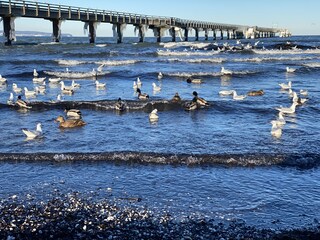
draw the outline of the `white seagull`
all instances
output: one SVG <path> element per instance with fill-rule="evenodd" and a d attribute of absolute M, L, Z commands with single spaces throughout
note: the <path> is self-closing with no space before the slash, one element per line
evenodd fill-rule
<path fill-rule="evenodd" d="M 295 113 L 296 106 L 299 104 L 295 102 L 294 101 L 290 107 L 284 107 L 276 108 L 277 110 L 285 114 L 291 114 Z"/>
<path fill-rule="evenodd" d="M 101 89 L 106 87 L 106 83 L 100 83 L 97 79 L 95 82 L 96 88 L 97 88 Z"/>
<path fill-rule="evenodd" d="M 38 138 L 42 136 L 42 132 L 41 123 L 38 123 L 36 126 L 36 130 L 34 131 L 35 130 L 22 129 L 22 131 L 27 137 L 27 139 L 33 139 Z"/>
<path fill-rule="evenodd" d="M 12 89 L 15 93 L 19 93 L 22 92 L 22 88 L 19 88 L 16 83 L 13 83 L 12 85 Z"/>
<path fill-rule="evenodd" d="M 234 90 L 221 90 L 220 92 L 219 90 L 219 95 L 224 96 L 233 95 Z"/>
<path fill-rule="evenodd" d="M 157 109 L 154 109 L 149 115 L 149 120 L 153 122 L 154 121 L 158 121 L 159 117 L 157 113 Z"/>
<path fill-rule="evenodd" d="M 38 73 L 35 68 L 33 71 L 33 75 L 36 79 L 39 75 Z"/>
<path fill-rule="evenodd" d="M 14 97 L 13 93 L 10 93 L 9 99 L 7 100 L 7 104 L 10 105 L 14 105 Z"/>
<path fill-rule="evenodd" d="M 232 75 L 233 72 L 230 70 L 226 69 L 223 67 L 221 67 L 221 73 L 224 75 Z"/>
<path fill-rule="evenodd" d="M 271 131 L 271 135 L 277 138 L 280 138 L 282 134 L 282 129 L 280 127 L 279 128 L 275 122 L 271 121 L 272 126 Z"/>
<path fill-rule="evenodd" d="M 153 82 L 152 84 L 153 88 L 153 91 L 157 91 L 155 92 L 161 91 L 161 87 L 156 85 L 157 84 Z"/>
<path fill-rule="evenodd" d="M 7 81 L 8 80 L 0 75 L 0 83 L 6 83 Z"/>
<path fill-rule="evenodd" d="M 289 80 L 288 84 L 284 83 L 280 83 L 279 85 L 282 89 L 287 90 L 285 89 L 290 89 L 292 86 L 292 82 L 290 81 Z"/>
<path fill-rule="evenodd" d="M 236 100 L 244 100 L 246 97 L 246 95 L 237 95 L 237 93 L 234 89 L 233 94 L 233 99 Z"/>
<path fill-rule="evenodd" d="M 137 87 L 140 88 L 142 87 L 142 83 L 139 77 L 137 77 Z"/>
<path fill-rule="evenodd" d="M 294 68 L 286 67 L 286 71 L 289 73 L 292 73 L 296 71 L 296 69 Z"/>
<path fill-rule="evenodd" d="M 27 87 L 24 87 L 24 91 L 25 95 L 27 98 L 30 97 L 35 97 L 37 93 L 36 91 L 32 90 L 28 90 Z"/>
<path fill-rule="evenodd" d="M 158 78 L 159 80 L 163 78 L 163 76 L 162 72 L 159 72 L 158 74 Z"/>

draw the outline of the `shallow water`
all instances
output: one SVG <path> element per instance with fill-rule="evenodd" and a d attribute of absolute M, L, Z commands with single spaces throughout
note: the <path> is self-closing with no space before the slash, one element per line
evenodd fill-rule
<path fill-rule="evenodd" d="M 19 42 L 13 46 L 0 48 L 0 74 L 8 79 L 8 83 L 0 87 L 1 129 L 1 174 L 0 195 L 4 197 L 31 192 L 41 199 L 56 188 L 62 191 L 99 192 L 100 196 L 111 195 L 118 199 L 124 196 L 142 197 L 141 204 L 160 211 L 166 209 L 175 213 L 178 218 L 191 214 L 198 214 L 210 218 L 228 219 L 241 218 L 253 225 L 268 227 L 297 227 L 310 224 L 319 217 L 320 202 L 316 199 L 319 194 L 319 125 L 316 120 L 319 113 L 319 92 L 320 50 L 316 48 L 320 45 L 320 37 L 306 37 L 264 39 L 257 45 L 257 49 L 237 51 L 211 51 L 212 44 L 194 43 L 152 43 L 134 44 L 135 38 L 123 44 L 113 44 L 110 39 L 99 39 L 97 45 L 89 45 L 86 38 L 64 39 L 61 44 L 40 44 L 50 40 L 32 38 L 20 39 L 31 43 Z M 47 78 L 64 74 L 64 82 L 68 85 L 74 80 L 82 85 L 72 96 L 64 95 L 62 103 L 50 103 L 60 92 L 60 87 L 47 83 L 46 94 L 29 100 L 33 108 L 26 112 L 6 105 L 13 82 L 31 89 L 37 85 L 32 82 L 33 68 Z M 280 139 L 272 138 L 270 121 L 275 119 L 278 112 L 275 108 L 281 106 L 290 106 L 292 101 L 287 91 L 282 91 L 277 84 L 292 81 L 293 91 L 308 90 L 308 103 L 297 107 L 296 113 L 285 117 L 287 122 Z M 65 106 L 80 108 L 87 125 L 81 128 L 61 130 L 53 120 L 59 115 L 64 115 Z M 193 90 L 211 103 L 209 107 L 191 112 L 185 111 L 183 104 L 191 100 Z M 235 89 L 240 95 L 252 90 L 264 89 L 264 96 L 248 97 L 242 101 L 234 101 L 231 96 L 219 97 L 219 91 Z M 33 141 L 26 141 L 21 128 L 34 129 L 37 122 L 42 122 L 44 137 Z M 141 103 L 131 86 L 138 76 L 143 83 L 142 90 L 150 95 L 150 100 Z M 97 90 L 94 85 L 95 78 L 87 75 L 103 63 L 106 65 L 96 79 L 107 84 L 106 90 Z M 129 106 L 126 112 L 119 114 L 113 108 L 115 102 L 120 96 Z M 158 109 L 159 119 L 158 123 L 149 123 L 148 115 L 154 107 Z M 177 91 L 183 100 L 182 104 L 174 104 L 169 101 Z M 203 84 L 189 84 L 185 81 L 189 77 L 203 79 Z M 220 70 L 222 66 L 233 71 L 231 76 L 221 75 Z M 152 81 L 163 87 L 160 92 L 152 92 Z M 285 73 L 286 66 L 297 68 L 295 73 Z M 157 74 L 161 71 L 165 77 L 158 81 Z M 254 40 L 241 40 L 245 44 L 254 44 Z M 237 46 L 234 40 L 229 40 L 230 45 Z M 217 41 L 220 47 L 226 41 Z M 287 41 L 292 42 L 289 51 Z M 112 194 L 105 189 L 112 188 Z"/>

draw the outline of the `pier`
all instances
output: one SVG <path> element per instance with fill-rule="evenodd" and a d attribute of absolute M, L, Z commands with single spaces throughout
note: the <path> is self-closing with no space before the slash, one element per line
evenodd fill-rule
<path fill-rule="evenodd" d="M 0 0 L 0 14 L 3 24 L 3 30 L 5 38 L 5 44 L 10 45 L 15 39 L 15 18 L 19 17 L 36 18 L 41 18 L 52 22 L 52 37 L 54 42 L 59 42 L 61 37 L 61 23 L 66 20 L 79 21 L 83 22 L 85 29 L 88 29 L 89 43 L 95 43 L 96 31 L 98 23 L 107 23 L 112 24 L 112 28 L 118 43 L 122 43 L 123 39 L 123 30 L 127 24 L 133 25 L 138 33 L 139 42 L 144 42 L 145 32 L 149 29 L 153 30 L 157 42 L 161 42 L 164 33 L 168 31 L 174 43 L 179 35 L 183 41 L 188 41 L 190 31 L 194 29 L 195 35 L 195 41 L 199 41 L 199 33 L 204 31 L 205 40 L 208 41 L 210 34 L 215 41 L 219 36 L 222 39 L 257 38 L 266 38 L 278 36 L 285 37 L 290 36 L 289 30 L 285 29 L 229 24 L 182 19 L 173 17 L 151 16 L 132 13 L 120 12 L 85 8 L 45 3 L 30 1 L 24 1 L 10 0 L 4 1 Z"/>

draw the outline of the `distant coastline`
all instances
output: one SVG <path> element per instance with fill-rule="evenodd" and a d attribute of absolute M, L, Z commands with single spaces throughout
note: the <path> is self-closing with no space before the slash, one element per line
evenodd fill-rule
<path fill-rule="evenodd" d="M 18 37 L 25 36 L 32 37 L 30 36 L 35 37 L 51 37 L 52 35 L 52 33 L 43 32 L 37 31 L 16 31 L 15 34 Z M 73 35 L 71 34 L 61 34 L 62 37 L 73 37 Z M 1 36 L 3 33 L 3 31 L 0 31 Z"/>

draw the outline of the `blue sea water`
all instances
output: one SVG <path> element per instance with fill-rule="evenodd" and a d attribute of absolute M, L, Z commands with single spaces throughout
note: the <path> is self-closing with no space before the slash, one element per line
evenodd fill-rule
<path fill-rule="evenodd" d="M 125 196 L 142 198 L 141 205 L 145 205 L 156 211 L 170 210 L 178 219 L 192 214 L 211 219 L 242 219 L 252 225 L 260 227 L 289 228 L 311 225 L 319 220 L 320 195 L 319 152 L 320 126 L 318 122 L 319 110 L 320 36 L 298 36 L 284 39 L 280 38 L 253 40 L 241 40 L 241 45 L 234 40 L 219 40 L 215 42 L 198 42 L 156 43 L 151 39 L 139 44 L 135 38 L 127 39 L 121 44 L 115 44 L 112 38 L 98 38 L 96 44 L 88 44 L 88 38 L 65 38 L 58 44 L 50 44 L 50 39 L 23 37 L 10 47 L 0 46 L 0 74 L 7 79 L 7 83 L 0 85 L 0 134 L 1 138 L 0 153 L 0 197 L 4 198 L 17 194 L 33 193 L 38 199 L 46 198 L 48 193 L 57 189 L 61 191 L 99 192 L 99 197 L 123 198 Z M 33 108 L 27 111 L 6 105 L 12 89 L 12 83 L 32 89 L 39 85 L 32 82 L 34 68 L 42 78 L 59 77 L 69 86 L 73 79 L 82 86 L 72 95 L 62 95 L 63 101 L 56 103 L 56 96 L 61 93 L 59 85 L 46 83 L 46 93 L 27 99 Z M 286 123 L 279 139 L 271 135 L 271 121 L 276 119 L 278 112 L 276 108 L 282 106 L 289 107 L 293 101 L 287 90 L 282 90 L 278 84 L 292 82 L 292 90 L 299 94 L 301 89 L 308 91 L 308 101 L 297 108 L 295 114 L 285 115 Z M 81 110 L 86 127 L 60 130 L 54 120 L 59 115 L 65 116 L 65 106 L 75 107 Z M 208 101 L 211 106 L 195 111 L 185 111 L 183 104 L 192 100 L 193 90 Z M 263 96 L 248 96 L 242 101 L 233 100 L 231 96 L 219 96 L 219 90 L 235 90 L 240 94 L 261 89 L 265 92 Z M 34 140 L 26 140 L 21 128 L 35 129 L 37 122 L 42 122 L 43 138 Z M 151 95 L 148 101 L 139 101 L 132 85 L 138 76 L 142 82 L 142 91 Z M 114 110 L 114 104 L 119 97 L 126 101 L 129 108 L 120 114 Z M 154 123 L 149 122 L 148 115 L 154 107 L 158 109 L 159 121 Z M 182 105 L 169 102 L 176 92 L 182 97 Z M 95 89 L 95 79 L 106 84 L 106 89 Z M 187 78 L 201 78 L 202 84 L 187 83 Z M 102 64 L 103 68 L 96 78 L 90 75 Z M 152 89 L 153 82 L 161 86 L 161 91 L 155 93 Z M 231 75 L 222 75 L 221 67 L 231 70 Z M 297 69 L 294 73 L 286 73 L 287 66 Z M 164 74 L 160 81 L 157 76 L 159 72 Z"/>

